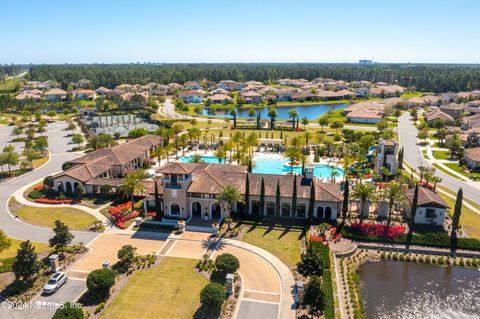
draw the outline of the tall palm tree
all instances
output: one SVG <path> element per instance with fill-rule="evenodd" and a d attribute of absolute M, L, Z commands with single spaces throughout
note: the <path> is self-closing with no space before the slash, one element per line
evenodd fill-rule
<path fill-rule="evenodd" d="M 237 116 L 237 112 L 236 109 L 232 109 L 229 113 L 230 116 L 232 116 L 233 122 L 233 126 L 235 129 L 237 124 L 236 120 Z"/>
<path fill-rule="evenodd" d="M 278 114 L 275 107 L 271 107 L 268 111 L 268 115 L 270 118 L 271 119 L 270 124 L 270 129 L 274 129 L 274 125 L 275 119 L 278 115 Z"/>
<path fill-rule="evenodd" d="M 288 148 L 287 149 L 285 152 L 285 156 L 289 159 L 290 163 L 290 173 L 293 174 L 293 166 L 299 159 L 301 153 L 299 149 L 293 146 L 292 146 Z"/>
<path fill-rule="evenodd" d="M 418 169 L 420 173 L 420 183 L 422 182 L 424 175 L 426 171 L 427 167 L 423 165 L 419 165 L 421 166 L 418 166 Z"/>
<path fill-rule="evenodd" d="M 298 118 L 298 114 L 297 110 L 293 109 L 292 109 L 288 111 L 288 117 L 291 118 L 292 118 L 292 127 L 294 131 L 297 125 L 298 127 L 298 122 L 296 126 L 296 119 Z"/>
<path fill-rule="evenodd" d="M 363 217 L 368 214 L 370 203 L 376 201 L 376 187 L 371 184 L 361 183 L 357 183 L 355 187 L 352 194 L 352 198 L 358 201 L 359 205 L 360 219 L 362 220 Z"/>
<path fill-rule="evenodd" d="M 434 183 L 433 186 L 433 191 L 436 192 L 437 183 L 441 183 L 442 182 L 442 178 L 441 178 L 437 176 L 432 176 L 431 182 L 432 181 Z"/>
<path fill-rule="evenodd" d="M 258 136 L 256 133 L 252 132 L 247 137 L 245 142 L 249 149 L 249 154 L 252 155 L 253 155 L 253 150 L 255 146 L 257 146 L 259 141 Z"/>
<path fill-rule="evenodd" d="M 141 182 L 148 176 L 144 170 L 138 170 L 127 174 L 123 180 L 119 188 L 119 193 L 128 198 L 129 196 L 132 203 L 132 212 L 134 209 L 134 196 L 136 193 L 141 194 L 145 188 Z"/>
<path fill-rule="evenodd" d="M 228 207 L 228 211 L 227 209 L 228 214 L 227 219 L 228 230 L 230 230 L 231 220 L 231 210 L 235 203 L 242 203 L 243 201 L 243 197 L 242 195 L 235 186 L 231 185 L 228 185 L 223 188 L 221 192 L 217 197 L 217 202 L 218 202 L 222 204 L 226 204 Z"/>
<path fill-rule="evenodd" d="M 403 207 L 407 205 L 408 202 L 407 197 L 402 185 L 396 181 L 392 181 L 383 191 L 381 197 L 388 202 L 389 208 L 387 219 L 387 228 L 390 227 L 391 219 L 394 207 L 399 206 Z"/>

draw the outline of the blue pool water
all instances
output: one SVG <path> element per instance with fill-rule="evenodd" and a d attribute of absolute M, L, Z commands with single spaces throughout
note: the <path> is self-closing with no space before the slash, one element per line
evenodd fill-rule
<path fill-rule="evenodd" d="M 274 174 L 285 174 L 290 172 L 290 168 L 288 165 L 288 160 L 280 156 L 272 155 L 268 155 L 264 156 L 258 156 L 254 158 L 255 164 L 253 168 L 253 173 Z M 336 178 L 339 178 L 343 176 L 344 172 L 341 168 L 335 168 L 325 165 L 320 165 L 316 164 L 314 170 L 314 176 L 321 178 L 331 178 L 332 170 L 335 170 L 337 173 Z M 202 158 L 204 162 L 209 163 L 218 163 L 217 157 L 204 155 Z M 190 162 L 193 156 L 184 156 L 180 157 L 180 162 Z M 293 168 L 293 172 L 297 174 L 301 174 L 301 167 L 299 166 Z"/>
<path fill-rule="evenodd" d="M 310 120 L 314 120 L 331 110 L 343 109 L 343 108 L 347 107 L 347 104 L 319 104 L 317 105 L 302 105 L 283 107 L 277 107 L 277 111 L 278 115 L 277 120 L 289 120 L 288 113 L 289 110 L 293 109 L 297 110 L 300 119 L 306 117 Z M 237 108 L 237 118 L 248 118 L 249 108 L 245 107 L 243 108 Z M 264 119 L 268 118 L 268 108 L 264 108 L 260 109 L 256 109 L 256 113 L 260 113 L 261 118 Z M 227 117 L 229 111 L 222 111 L 218 110 L 214 116 L 215 117 Z M 208 112 L 205 107 L 202 111 L 201 115 L 209 116 Z"/>

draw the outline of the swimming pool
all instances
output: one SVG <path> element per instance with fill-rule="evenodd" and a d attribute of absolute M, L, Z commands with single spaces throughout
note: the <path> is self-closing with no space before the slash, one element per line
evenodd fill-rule
<path fill-rule="evenodd" d="M 285 174 L 290 172 L 290 168 L 288 165 L 288 159 L 287 159 L 280 155 L 272 154 L 262 154 L 254 157 L 255 166 L 253 168 L 253 173 L 274 174 L 279 174 L 277 175 Z M 336 168 L 326 165 L 314 164 L 314 176 L 321 178 L 332 178 L 332 171 L 336 172 L 336 177 L 339 178 L 344 175 L 344 171 L 340 168 Z M 202 160 L 207 163 L 219 163 L 218 159 L 214 156 L 208 155 L 202 155 Z M 184 156 L 180 157 L 180 162 L 190 162 L 193 156 Z M 301 174 L 301 166 L 293 167 L 293 172 L 297 174 Z"/>

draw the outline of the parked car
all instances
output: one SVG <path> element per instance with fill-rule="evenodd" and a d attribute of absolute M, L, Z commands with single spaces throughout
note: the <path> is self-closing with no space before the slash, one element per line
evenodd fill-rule
<path fill-rule="evenodd" d="M 56 272 L 48 281 L 43 287 L 43 293 L 47 294 L 51 294 L 55 292 L 63 285 L 67 282 L 68 278 L 68 276 L 63 272 Z"/>

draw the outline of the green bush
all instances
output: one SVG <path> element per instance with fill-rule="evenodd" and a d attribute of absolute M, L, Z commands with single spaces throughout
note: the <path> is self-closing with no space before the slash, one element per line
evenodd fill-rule
<path fill-rule="evenodd" d="M 88 275 L 86 284 L 88 289 L 89 293 L 96 297 L 101 299 L 107 297 L 109 293 L 110 288 L 115 284 L 115 279 L 116 273 L 111 269 L 98 269 L 93 271 Z"/>
<path fill-rule="evenodd" d="M 84 318 L 84 314 L 82 309 L 74 306 L 70 303 L 66 303 L 65 305 L 64 303 L 64 307 L 57 309 L 55 313 L 52 318 L 53 319 L 82 319 Z"/>
<path fill-rule="evenodd" d="M 334 319 L 335 317 L 334 299 L 332 278 L 332 274 L 330 270 L 330 255 L 329 251 L 330 251 L 329 247 L 317 242 L 310 242 L 309 245 L 314 247 L 315 249 L 320 251 L 322 257 L 323 271 L 322 279 L 323 281 L 322 289 L 323 289 L 325 301 L 325 307 L 324 314 L 326 319 Z"/>
<path fill-rule="evenodd" d="M 430 232 L 414 233 L 412 237 L 410 244 L 413 245 L 437 247 L 444 247 L 449 248 L 452 246 L 450 237 L 445 231 L 428 231 Z M 390 244 L 407 244 L 407 234 L 400 234 L 392 238 L 387 238 L 365 235 L 358 230 L 350 227 L 343 227 L 341 232 L 343 237 L 357 240 L 375 242 L 382 242 Z M 480 240 L 472 238 L 458 238 L 457 241 L 456 248 L 460 249 L 480 251 Z"/>
<path fill-rule="evenodd" d="M 99 304 L 95 309 L 94 313 L 97 314 L 101 312 L 105 306 L 105 302 L 103 302 Z"/>
<path fill-rule="evenodd" d="M 32 190 L 28 195 L 28 197 L 35 200 L 36 199 L 40 198 L 44 196 L 43 192 L 38 190 Z"/>
<path fill-rule="evenodd" d="M 240 265 L 239 261 L 236 257 L 231 254 L 226 253 L 218 256 L 215 261 L 215 265 L 218 271 L 225 273 L 234 273 L 239 269 Z"/>
<path fill-rule="evenodd" d="M 225 288 L 221 285 L 217 283 L 210 283 L 202 289 L 200 295 L 201 304 L 209 308 L 216 309 L 220 309 L 223 303 L 226 298 L 226 293 Z"/>

